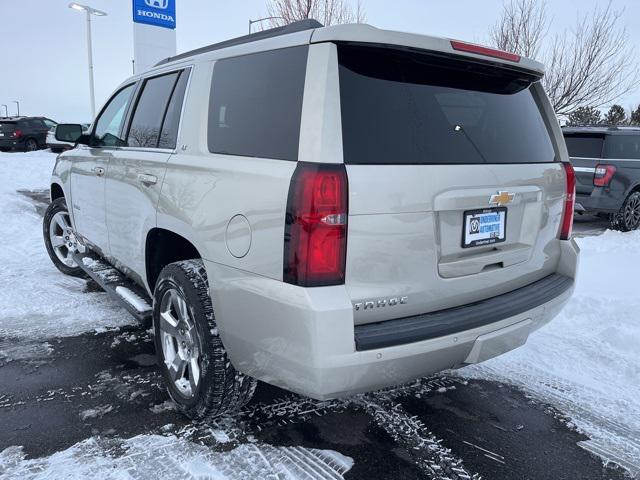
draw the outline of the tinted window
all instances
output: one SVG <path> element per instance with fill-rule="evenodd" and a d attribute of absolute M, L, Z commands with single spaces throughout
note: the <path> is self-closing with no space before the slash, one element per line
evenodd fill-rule
<path fill-rule="evenodd" d="M 145 80 L 142 91 L 138 99 L 129 129 L 127 140 L 127 145 L 131 147 L 147 147 L 156 148 L 158 145 L 163 118 L 177 79 L 179 75 L 179 72 L 169 74 Z"/>
<path fill-rule="evenodd" d="M 0 122 L 0 132 L 5 133 L 11 133 L 15 131 L 16 127 L 16 123 L 14 122 Z"/>
<path fill-rule="evenodd" d="M 181 73 L 168 106 L 164 121 L 162 127 L 158 147 L 172 149 L 176 147 L 178 131 L 183 102 L 186 88 L 189 76 L 189 70 L 184 70 Z"/>
<path fill-rule="evenodd" d="M 366 164 L 463 164 L 490 163 L 537 163 L 555 161 L 555 153 L 549 134 L 530 88 L 532 78 L 521 78 L 516 74 L 476 64 L 395 49 L 339 45 L 338 50 L 344 157 L 345 163 Z"/>
<path fill-rule="evenodd" d="M 565 138 L 567 149 L 570 157 L 595 158 L 601 158 L 603 150 L 603 145 L 604 139 L 602 135 L 567 135 Z"/>
<path fill-rule="evenodd" d="M 605 140 L 604 157 L 606 158 L 619 159 L 640 159 L 640 136 L 630 135 L 608 135 Z"/>
<path fill-rule="evenodd" d="M 39 119 L 29 119 L 25 121 L 28 128 L 35 129 L 40 129 L 45 128 L 43 122 Z"/>
<path fill-rule="evenodd" d="M 43 121 L 47 128 L 51 129 L 57 125 L 57 123 L 49 119 L 43 119 Z"/>
<path fill-rule="evenodd" d="M 135 85 L 133 84 L 124 88 L 114 95 L 102 112 L 100 116 L 97 120 L 94 132 L 94 141 L 93 146 L 101 147 L 102 146 L 118 146 L 124 143 L 120 136 L 127 107 L 131 98 Z"/>
<path fill-rule="evenodd" d="M 227 154 L 290 160 L 297 160 L 307 54 L 308 47 L 294 47 L 222 60 L 215 63 L 211 92 L 208 125 L 208 144 L 210 152 Z"/>

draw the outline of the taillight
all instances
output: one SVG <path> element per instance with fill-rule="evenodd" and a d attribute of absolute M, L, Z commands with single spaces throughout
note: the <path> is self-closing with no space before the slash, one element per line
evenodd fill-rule
<path fill-rule="evenodd" d="M 284 282 L 306 287 L 344 284 L 345 274 L 348 206 L 348 190 L 346 170 L 343 164 L 318 164 L 299 162 L 291 180 L 287 205 L 284 250 Z"/>
<path fill-rule="evenodd" d="M 576 183 L 575 172 L 573 166 L 569 163 L 563 163 L 566 175 L 566 195 L 564 205 L 564 210 L 561 229 L 560 238 L 562 240 L 568 240 L 571 238 L 574 214 Z"/>
<path fill-rule="evenodd" d="M 20 138 L 23 134 L 24 133 L 20 130 L 15 130 L 13 134 L 13 137 L 16 138 Z"/>
<path fill-rule="evenodd" d="M 616 167 L 612 165 L 596 165 L 593 181 L 594 186 L 605 187 L 609 185 L 616 171 Z"/>
<path fill-rule="evenodd" d="M 491 48 L 480 45 L 469 43 L 453 40 L 451 40 L 451 45 L 454 50 L 462 51 L 490 57 L 502 59 L 514 62 L 520 62 L 521 56 L 513 53 Z"/>

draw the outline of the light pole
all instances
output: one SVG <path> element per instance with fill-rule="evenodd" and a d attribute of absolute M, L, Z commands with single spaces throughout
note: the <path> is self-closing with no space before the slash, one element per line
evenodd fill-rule
<path fill-rule="evenodd" d="M 95 103 L 94 88 L 93 65 L 92 46 L 91 23 L 91 15 L 102 16 L 107 16 L 106 12 L 84 5 L 76 3 L 70 3 L 68 7 L 80 11 L 85 11 L 86 15 L 87 37 L 88 64 L 89 72 L 90 93 L 91 111 L 92 120 L 95 117 Z"/>
<path fill-rule="evenodd" d="M 259 23 L 266 20 L 276 19 L 280 19 L 285 20 L 284 17 L 278 16 L 267 16 L 269 17 L 265 17 L 255 20 L 249 20 L 249 34 L 251 34 L 252 26 L 255 23 Z"/>
<path fill-rule="evenodd" d="M 12 103 L 16 103 L 17 107 L 17 116 L 20 116 L 20 105 L 19 101 L 12 101 Z"/>
<path fill-rule="evenodd" d="M 8 108 L 6 104 L 3 104 L 0 106 L 5 108 L 5 116 L 8 117 Z"/>

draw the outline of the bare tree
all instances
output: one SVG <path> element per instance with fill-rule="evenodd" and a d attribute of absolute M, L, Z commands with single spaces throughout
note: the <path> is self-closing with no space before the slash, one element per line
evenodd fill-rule
<path fill-rule="evenodd" d="M 271 21 L 271 26 L 282 26 L 300 20 L 311 18 L 318 20 L 326 26 L 337 24 L 354 23 L 364 23 L 366 20 L 366 16 L 360 0 L 357 1 L 355 10 L 347 0 L 267 0 L 267 9 L 269 16 L 274 17 Z"/>
<path fill-rule="evenodd" d="M 545 1 L 513 0 L 503 6 L 502 16 L 490 30 L 490 37 L 493 44 L 502 50 L 518 53 L 527 57 L 537 57 L 544 37 L 548 32 L 550 23 L 547 13 Z"/>
<path fill-rule="evenodd" d="M 639 85 L 638 63 L 634 61 L 634 50 L 625 29 L 621 24 L 622 12 L 612 11 L 610 2 L 605 8 L 596 8 L 591 14 L 580 17 L 575 28 L 555 35 L 545 43 L 546 35 L 551 22 L 546 14 L 546 7 L 543 0 L 511 0 L 505 6 L 501 17 L 491 32 L 491 40 L 495 46 L 527 56 L 537 56 L 546 65 L 546 73 L 543 82 L 557 115 L 567 115 L 580 106 L 600 107 L 613 102 Z"/>

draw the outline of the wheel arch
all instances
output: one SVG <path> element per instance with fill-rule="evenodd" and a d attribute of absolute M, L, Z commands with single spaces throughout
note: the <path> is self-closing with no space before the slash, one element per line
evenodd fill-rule
<path fill-rule="evenodd" d="M 202 258 L 198 250 L 191 241 L 180 235 L 169 230 L 157 227 L 150 230 L 147 234 L 145 245 L 145 265 L 147 285 L 150 291 L 153 292 L 157 280 L 160 273 L 165 266 L 176 261 L 186 260 L 196 258 Z"/>
<path fill-rule="evenodd" d="M 57 183 L 52 183 L 50 189 L 50 200 L 53 201 L 59 198 L 65 198 L 64 192 L 62 186 Z"/>

